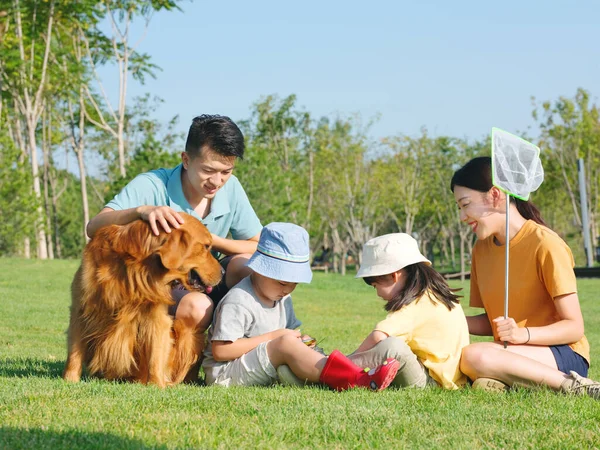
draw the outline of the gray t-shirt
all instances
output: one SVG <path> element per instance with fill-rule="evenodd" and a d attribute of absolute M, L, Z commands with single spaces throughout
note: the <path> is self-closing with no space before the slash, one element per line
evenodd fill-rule
<path fill-rule="evenodd" d="M 217 377 L 230 361 L 216 362 L 212 354 L 212 340 L 233 342 L 241 338 L 248 338 L 253 337 L 284 328 L 295 329 L 301 325 L 294 312 L 291 295 L 286 296 L 276 303 L 274 307 L 269 307 L 262 304 L 258 298 L 252 286 L 250 276 L 248 276 L 231 289 L 218 305 L 214 315 L 213 322 L 208 333 L 208 343 L 204 353 L 205 357 L 202 364 L 205 373 L 210 372 L 213 378 Z"/>

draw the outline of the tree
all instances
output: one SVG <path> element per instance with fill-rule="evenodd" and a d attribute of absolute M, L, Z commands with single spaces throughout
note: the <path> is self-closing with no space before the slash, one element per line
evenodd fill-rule
<path fill-rule="evenodd" d="M 541 131 L 540 145 L 545 155 L 547 173 L 559 173 L 562 180 L 562 189 L 569 201 L 576 227 L 582 231 L 581 206 L 578 185 L 578 178 L 577 159 L 584 158 L 586 176 L 585 181 L 588 197 L 588 204 L 583 206 L 588 209 L 593 242 L 597 241 L 599 235 L 598 224 L 598 218 L 600 203 L 600 124 L 598 107 L 590 102 L 590 93 L 583 89 L 578 89 L 574 99 L 561 97 L 553 103 L 547 101 L 534 110 L 534 118 L 538 119 Z M 556 189 L 557 185 L 552 185 L 552 193 L 560 195 L 560 189 Z M 555 202 L 557 197 L 552 197 Z"/>
<path fill-rule="evenodd" d="M 383 145 L 388 149 L 382 159 L 382 178 L 387 181 L 382 187 L 385 191 L 385 195 L 388 200 L 387 212 L 396 225 L 397 231 L 412 234 L 416 222 L 423 209 L 428 204 L 427 200 L 429 192 L 428 187 L 429 176 L 431 169 L 431 159 L 434 148 L 432 140 L 427 136 L 427 132 L 424 128 L 420 137 L 416 139 L 404 136 L 400 136 L 383 139 Z M 427 220 L 420 226 L 421 230 L 430 226 L 433 216 L 426 213 Z"/>
<path fill-rule="evenodd" d="M 333 270 L 345 275 L 347 257 L 351 253 L 360 264 L 362 244 L 375 235 L 383 217 L 380 210 L 380 192 L 373 176 L 374 166 L 366 160 L 368 148 L 366 138 L 366 132 L 356 125 L 358 118 L 353 121 L 339 118 L 333 121 L 323 117 L 319 123 L 314 135 L 315 179 L 319 181 L 315 188 L 315 216 L 320 218 L 319 229 L 324 248 L 331 248 L 333 253 Z"/>
<path fill-rule="evenodd" d="M 129 158 L 128 171 L 131 177 L 152 170 L 163 167 L 167 168 L 175 166 L 181 162 L 180 154 L 184 147 L 184 135 L 175 131 L 178 121 L 178 116 L 173 117 L 167 124 L 162 124 L 152 117 L 154 112 L 158 109 L 163 100 L 146 94 L 145 96 L 135 98 L 127 116 L 125 131 L 125 136 L 133 150 Z M 118 165 L 109 165 L 107 175 L 109 181 L 106 186 L 105 198 L 109 199 L 121 191 L 130 180 L 120 177 Z M 106 144 L 105 140 L 101 140 L 100 144 Z"/>
<path fill-rule="evenodd" d="M 34 230 L 35 212 L 40 199 L 31 196 L 31 172 L 28 168 L 27 160 L 22 159 L 20 150 L 15 147 L 12 140 L 0 130 L 0 147 L 2 151 L 0 155 L 0 203 L 0 221 L 2 225 L 0 229 L 0 255 L 16 255 L 27 256 L 28 249 L 23 246 L 26 237 L 33 236 Z"/>
<path fill-rule="evenodd" d="M 153 13 L 163 10 L 181 10 L 177 5 L 181 0 L 102 0 L 101 5 L 103 15 L 109 21 L 112 33 L 108 36 L 97 30 L 87 30 L 82 27 L 79 31 L 79 36 L 85 46 L 86 54 L 102 100 L 102 106 L 88 84 L 84 86 L 91 108 L 86 110 L 86 118 L 100 129 L 110 134 L 117 141 L 117 153 L 119 172 L 123 179 L 126 175 L 126 160 L 127 146 L 126 135 L 128 78 L 130 74 L 139 82 L 143 84 L 146 76 L 155 77 L 155 73 L 159 68 L 151 62 L 150 55 L 135 51 L 146 34 Z M 119 80 L 119 93 L 116 109 L 111 103 L 96 69 L 98 65 L 110 61 L 116 63 Z M 131 24 L 138 17 L 145 21 L 144 33 L 140 39 L 132 43 Z"/>
<path fill-rule="evenodd" d="M 3 39 L 3 53 L 7 61 L 3 65 L 2 72 L 4 83 L 12 98 L 16 112 L 24 119 L 24 127 L 17 125 L 14 130 L 18 135 L 17 142 L 22 145 L 21 151 L 28 154 L 31 167 L 33 192 L 37 202 L 35 225 L 37 244 L 37 254 L 40 259 L 48 258 L 45 224 L 46 220 L 41 200 L 42 196 L 39 170 L 36 129 L 43 111 L 48 79 L 49 63 L 55 14 L 55 1 L 51 0 L 47 3 L 39 4 L 35 1 L 26 1 L 14 0 L 9 11 L 14 32 Z M 24 136 L 20 135 L 24 131 Z"/>
<path fill-rule="evenodd" d="M 240 122 L 246 138 L 247 148 L 245 159 L 236 169 L 237 174 L 243 182 L 245 188 L 259 216 L 268 221 L 291 221 L 309 229 L 313 198 L 314 180 L 311 176 L 314 162 L 312 158 L 310 143 L 311 135 L 311 123 L 310 114 L 296 108 L 296 97 L 292 95 L 280 100 L 277 96 L 268 96 L 254 105 L 250 120 Z"/>

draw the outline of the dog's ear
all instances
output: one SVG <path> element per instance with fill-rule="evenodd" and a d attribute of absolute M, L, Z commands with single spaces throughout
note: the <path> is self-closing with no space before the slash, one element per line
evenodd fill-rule
<path fill-rule="evenodd" d="M 165 239 L 163 243 L 156 252 L 158 255 L 164 267 L 171 270 L 181 267 L 189 250 L 188 248 L 189 238 L 188 232 L 182 229 L 175 229 L 165 235 Z"/>
<path fill-rule="evenodd" d="M 107 228 L 105 234 L 98 237 L 106 239 L 110 242 L 113 249 L 117 254 L 125 254 L 136 259 L 142 260 L 149 256 L 160 243 L 162 237 L 153 235 L 149 224 L 142 220 L 137 220 L 126 225 L 113 225 Z"/>

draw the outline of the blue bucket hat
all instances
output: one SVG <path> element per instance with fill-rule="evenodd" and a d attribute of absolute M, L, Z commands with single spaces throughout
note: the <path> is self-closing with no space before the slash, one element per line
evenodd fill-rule
<path fill-rule="evenodd" d="M 266 277 L 284 282 L 305 283 L 310 283 L 312 279 L 312 273 L 309 261 L 309 235 L 305 229 L 295 224 L 274 222 L 267 225 L 262 229 L 257 249 L 246 265 L 255 272 Z"/>

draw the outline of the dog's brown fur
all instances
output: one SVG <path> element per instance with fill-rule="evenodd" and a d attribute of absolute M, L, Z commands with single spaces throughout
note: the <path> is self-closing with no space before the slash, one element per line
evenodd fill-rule
<path fill-rule="evenodd" d="M 212 243 L 211 235 L 202 223 L 190 215 L 182 214 L 184 221 L 180 228 L 154 236 L 147 222 L 139 220 L 123 226 L 111 225 L 100 229 L 84 250 L 82 262 L 72 282 L 72 301 L 70 323 L 68 334 L 68 356 L 63 378 L 70 381 L 79 381 L 84 363 L 90 374 L 113 380 L 128 380 L 155 384 L 162 387 L 182 382 L 190 369 L 196 363 L 203 348 L 203 336 L 168 314 L 168 306 L 172 304 L 171 285 L 178 281 L 188 290 L 201 291 L 207 286 L 215 286 L 221 280 L 221 267 L 209 250 Z"/>

